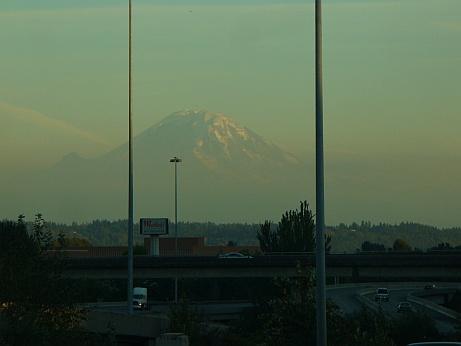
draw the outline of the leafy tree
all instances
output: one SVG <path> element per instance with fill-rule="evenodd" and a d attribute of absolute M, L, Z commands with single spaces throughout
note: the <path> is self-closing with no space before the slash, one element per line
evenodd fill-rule
<path fill-rule="evenodd" d="M 271 299 L 258 302 L 256 309 L 247 311 L 243 316 L 241 320 L 236 323 L 230 331 L 225 345 L 234 345 L 251 346 L 255 345 L 276 346 L 288 345 L 292 346 L 315 345 L 316 338 L 315 289 L 313 276 L 311 272 L 305 272 L 304 276 L 296 278 L 278 278 L 274 280 L 278 291 Z M 327 317 L 329 346 L 395 346 L 390 336 L 391 324 L 383 315 L 365 310 L 359 313 L 349 316 L 342 314 L 336 305 L 328 300 L 327 305 Z"/>
<path fill-rule="evenodd" d="M 64 232 L 60 231 L 58 234 L 58 238 L 56 240 L 55 244 L 55 248 L 62 249 L 66 247 L 66 240 L 67 240 L 65 236 Z"/>
<path fill-rule="evenodd" d="M 429 315 L 418 312 L 410 312 L 401 316 L 393 321 L 391 336 L 397 345 L 406 345 L 413 342 L 430 341 L 439 341 L 441 337 L 436 327 L 435 321 Z"/>
<path fill-rule="evenodd" d="M 267 345 L 296 345 L 315 344 L 316 317 L 315 314 L 315 295 L 312 276 L 310 274 L 308 277 L 296 279 L 277 279 L 276 284 L 279 289 L 279 295 L 273 299 L 267 302 L 267 311 L 260 316 L 262 322 L 262 334 Z"/>
<path fill-rule="evenodd" d="M 395 344 L 390 336 L 392 327 L 391 321 L 381 312 L 374 312 L 368 309 L 363 308 L 363 309 L 348 316 L 343 316 L 340 321 L 341 325 L 329 325 L 330 328 L 335 328 L 340 332 L 336 332 L 337 336 L 333 341 L 332 345 L 357 346 L 367 346 L 371 345 L 376 346 L 395 346 Z"/>
<path fill-rule="evenodd" d="M 80 324 L 84 314 L 73 302 L 74 286 L 70 285 L 68 281 L 61 277 L 62 263 L 59 256 L 49 256 L 46 252 L 52 244 L 52 239 L 41 214 L 37 214 L 33 226 L 33 232 L 29 235 L 22 214 L 16 222 L 6 221 L 0 222 L 0 304 L 2 308 L 2 323 L 0 327 L 0 345 L 43 345 L 66 344 L 70 345 L 91 344 L 87 334 L 80 330 Z"/>
<path fill-rule="evenodd" d="M 53 247 L 56 249 L 82 248 L 87 248 L 92 246 L 92 245 L 88 240 L 88 239 L 77 237 L 71 237 L 67 238 L 63 232 L 59 232 L 57 239 L 53 242 Z"/>
<path fill-rule="evenodd" d="M 407 252 L 412 251 L 412 247 L 404 240 L 399 238 L 395 240 L 393 244 L 393 249 L 394 251 L 403 252 Z"/>
<path fill-rule="evenodd" d="M 279 252 L 281 251 L 277 233 L 272 230 L 272 223 L 266 220 L 260 227 L 260 229 L 257 233 L 257 237 L 259 241 L 260 247 L 263 252 Z"/>
<path fill-rule="evenodd" d="M 304 272 L 302 277 L 294 278 L 274 278 L 275 291 L 272 298 L 256 301 L 256 308 L 249 310 L 243 314 L 242 319 L 235 324 L 227 336 L 227 345 L 238 345 L 247 346 L 258 345 L 273 346 L 290 345 L 294 346 L 315 344 L 316 319 L 315 312 L 315 292 L 312 271 Z M 330 320 L 332 309 L 328 304 L 328 315 Z"/>
<path fill-rule="evenodd" d="M 21 214 L 18 217 L 17 223 L 19 224 L 17 225 L 25 226 L 25 215 Z"/>
<path fill-rule="evenodd" d="M 203 333 L 201 325 L 202 320 L 200 315 L 196 309 L 192 308 L 188 301 L 183 297 L 177 305 L 172 305 L 169 310 L 168 315 L 170 322 L 170 331 L 177 333 L 183 333 L 189 336 L 190 342 L 192 346 L 197 345 L 201 345 L 200 342 L 201 336 Z"/>
<path fill-rule="evenodd" d="M 46 228 L 46 224 L 44 218 L 43 220 L 42 214 L 39 213 L 35 215 L 35 219 L 33 225 L 33 236 L 36 243 L 39 247 L 41 253 L 43 253 L 50 249 L 51 249 L 53 236 L 50 230 Z"/>
<path fill-rule="evenodd" d="M 261 225 L 257 235 L 259 241 L 260 247 L 263 252 L 313 252 L 315 247 L 315 225 L 313 213 L 309 208 L 307 201 L 300 202 L 300 210 L 291 210 L 284 213 L 276 228 L 272 227 L 272 224 L 268 221 Z M 331 249 L 331 236 L 327 235 L 325 243 L 326 250 L 328 253 Z"/>

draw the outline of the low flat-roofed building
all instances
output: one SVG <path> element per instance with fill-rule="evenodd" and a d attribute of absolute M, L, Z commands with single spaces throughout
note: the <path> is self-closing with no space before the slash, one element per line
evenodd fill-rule
<path fill-rule="evenodd" d="M 239 252 L 251 255 L 259 254 L 261 249 L 257 246 L 246 246 L 206 245 L 206 237 L 178 237 L 178 256 L 219 256 L 217 255 L 233 252 Z M 84 257 L 118 257 L 127 255 L 127 246 L 93 246 L 89 247 L 78 247 L 53 250 L 48 251 L 49 255 L 59 253 L 71 258 Z M 159 256 L 175 256 L 175 237 L 159 237 Z M 150 248 L 151 239 L 147 237 L 144 241 L 145 254 L 150 255 Z"/>
<path fill-rule="evenodd" d="M 64 254 L 66 256 L 74 258 L 79 257 L 116 257 L 126 255 L 127 251 L 127 246 L 92 246 L 90 247 L 74 248 L 70 248 L 54 250 L 49 250 L 48 252 L 49 254 L 58 253 Z"/>
<path fill-rule="evenodd" d="M 206 237 L 178 237 L 178 256 L 192 256 L 196 255 L 197 250 L 205 247 Z M 175 237 L 159 237 L 159 256 L 176 256 L 175 243 Z M 147 254 L 150 255 L 150 250 L 151 238 L 144 238 L 144 245 L 147 250 Z"/>

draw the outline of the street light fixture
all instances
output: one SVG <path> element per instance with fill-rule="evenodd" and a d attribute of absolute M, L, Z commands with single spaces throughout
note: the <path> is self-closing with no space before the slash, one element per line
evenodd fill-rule
<path fill-rule="evenodd" d="M 175 187 L 175 255 L 177 258 L 178 254 L 178 230 L 177 211 L 177 201 L 178 197 L 177 190 L 177 164 L 183 161 L 179 158 L 175 156 L 169 162 L 174 163 L 174 167 Z M 174 291 L 175 299 L 175 303 L 178 303 L 178 278 L 176 274 L 175 279 L 175 286 Z"/>
<path fill-rule="evenodd" d="M 316 123 L 316 262 L 316 310 L 317 332 L 317 346 L 327 346 L 326 303 L 326 291 L 325 287 L 326 283 L 325 264 L 325 237 L 324 227 L 325 223 L 324 216 L 324 159 L 323 136 L 323 87 L 322 64 L 322 21 L 321 0 L 315 0 L 315 101 Z"/>

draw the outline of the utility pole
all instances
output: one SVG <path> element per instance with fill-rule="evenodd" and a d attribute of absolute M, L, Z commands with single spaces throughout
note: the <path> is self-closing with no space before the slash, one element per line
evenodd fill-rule
<path fill-rule="evenodd" d="M 131 315 L 133 312 L 133 222 L 134 211 L 133 196 L 133 143 L 132 112 L 132 0 L 129 0 L 128 7 L 129 16 L 128 21 L 128 89 L 128 111 L 129 133 L 129 176 L 128 199 L 128 281 L 128 285 L 127 289 L 128 297 L 127 296 L 128 311 Z"/>
<path fill-rule="evenodd" d="M 325 251 L 324 227 L 325 223 L 324 210 L 324 160 L 323 137 L 323 98 L 322 53 L 322 21 L 321 0 L 315 0 L 315 97 L 316 119 L 316 310 L 317 332 L 317 346 L 327 346 L 326 304 L 326 296 Z"/>
<path fill-rule="evenodd" d="M 178 198 L 177 187 L 177 164 L 183 161 L 179 158 L 175 156 L 171 160 L 170 158 L 170 162 L 174 163 L 174 167 L 175 189 L 175 256 L 178 257 L 178 229 L 177 210 L 177 202 Z M 179 276 L 175 275 L 175 285 L 174 289 L 175 301 L 176 305 L 178 302 L 178 277 Z"/>

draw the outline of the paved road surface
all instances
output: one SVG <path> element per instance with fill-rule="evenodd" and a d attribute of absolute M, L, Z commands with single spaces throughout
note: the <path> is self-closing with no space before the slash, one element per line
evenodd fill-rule
<path fill-rule="evenodd" d="M 343 285 L 339 285 L 336 287 L 328 287 L 326 295 L 327 299 L 331 299 L 341 310 L 347 314 L 351 314 L 358 311 L 362 308 L 362 304 L 357 298 L 358 291 L 374 288 L 370 285 L 356 286 Z"/>
<path fill-rule="evenodd" d="M 424 283 L 418 284 L 402 284 L 396 283 L 388 284 L 378 283 L 374 284 L 348 285 L 329 286 L 327 289 L 327 298 L 335 302 L 341 310 L 348 314 L 358 311 L 362 308 L 362 304 L 356 296 L 361 292 L 367 290 L 373 290 L 379 287 L 388 287 L 390 294 L 390 301 L 380 303 L 383 311 L 393 317 L 397 317 L 399 314 L 396 310 L 398 303 L 406 300 L 407 295 L 415 290 L 424 287 Z M 251 307 L 253 303 L 247 302 L 204 302 L 194 304 L 197 309 L 204 315 L 212 316 L 218 320 L 223 319 L 236 318 L 243 309 Z M 426 312 L 434 319 L 440 332 L 449 332 L 454 330 L 454 321 L 448 317 L 435 311 L 414 305 L 417 310 Z M 150 307 L 150 311 L 135 311 L 139 314 L 164 314 L 168 312 L 169 308 L 169 304 L 164 302 L 153 302 Z M 126 303 L 99 303 L 97 309 L 115 311 L 126 311 Z M 439 283 L 438 288 L 458 286 L 460 284 L 445 284 Z M 369 299 L 371 304 L 374 302 L 374 293 L 370 293 L 364 297 Z"/>
<path fill-rule="evenodd" d="M 406 301 L 409 294 L 415 291 L 415 289 L 407 288 L 408 289 L 390 288 L 389 291 L 389 302 L 379 302 L 378 304 L 380 305 L 384 312 L 393 317 L 397 317 L 404 313 L 400 312 L 397 312 L 397 306 L 399 302 Z M 442 333 L 446 333 L 455 332 L 456 324 L 454 320 L 438 312 L 428 308 L 423 307 L 423 306 L 412 303 L 413 308 L 417 311 L 424 312 L 434 319 L 437 329 Z M 374 294 L 364 296 L 374 302 Z M 438 286 L 442 288 L 447 286 Z"/>

